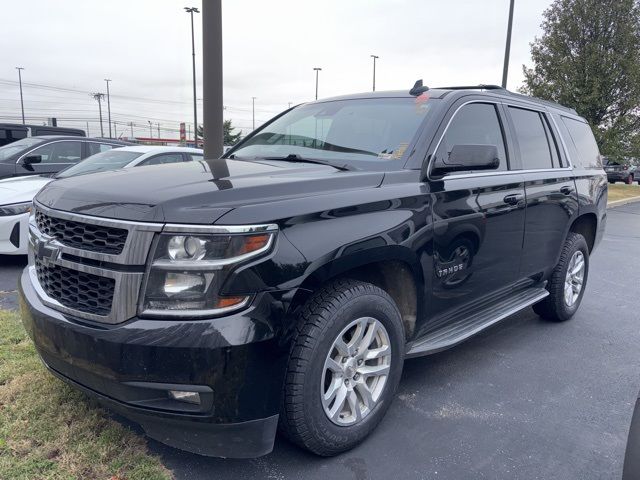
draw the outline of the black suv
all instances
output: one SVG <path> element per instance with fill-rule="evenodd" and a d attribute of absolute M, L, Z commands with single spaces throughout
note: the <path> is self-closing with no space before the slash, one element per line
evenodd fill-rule
<path fill-rule="evenodd" d="M 28 137 L 0 147 L 0 179 L 14 176 L 35 175 L 52 175 L 94 154 L 122 146 L 131 145 L 131 143 L 116 140 L 101 138 L 90 138 L 75 136 L 44 135 L 46 136 Z"/>
<path fill-rule="evenodd" d="M 550 321 L 566 321 L 574 315 L 585 292 L 590 255 L 602 237 L 606 220 L 607 180 L 590 126 L 572 110 L 489 86 L 429 90 L 418 83 L 409 91 L 379 92 L 333 98 L 297 106 L 277 116 L 218 159 L 67 178 L 48 185 L 37 195 L 30 225 L 30 261 L 20 280 L 23 322 L 50 372 L 141 424 L 148 435 L 170 445 L 209 456 L 248 457 L 270 453 L 278 425 L 293 442 L 320 455 L 333 455 L 355 446 L 377 426 L 393 399 L 405 358 L 431 354 L 453 346 L 529 305 Z"/>

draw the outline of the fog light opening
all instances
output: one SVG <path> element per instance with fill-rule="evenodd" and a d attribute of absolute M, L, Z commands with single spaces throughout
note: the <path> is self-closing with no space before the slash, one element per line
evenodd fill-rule
<path fill-rule="evenodd" d="M 197 405 L 201 405 L 200 394 L 197 392 L 184 391 L 174 390 L 168 390 L 168 397 L 174 400 L 192 404 Z"/>

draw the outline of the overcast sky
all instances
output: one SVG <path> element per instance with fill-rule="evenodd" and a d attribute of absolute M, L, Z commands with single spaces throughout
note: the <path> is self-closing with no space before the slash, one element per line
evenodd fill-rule
<path fill-rule="evenodd" d="M 225 117 L 246 132 L 252 128 L 251 97 L 256 96 L 256 125 L 288 107 L 288 102 L 299 103 L 314 99 L 316 77 L 312 67 L 320 67 L 319 97 L 371 90 L 372 78 L 372 54 L 378 55 L 376 89 L 409 89 L 419 77 L 429 86 L 501 82 L 509 0 L 223 0 L 224 95 Z M 41 124 L 47 117 L 56 116 L 60 125 L 89 127 L 91 135 L 99 135 L 97 102 L 89 97 L 89 92 L 106 92 L 104 78 L 110 78 L 112 120 L 118 121 L 117 134 L 130 135 L 129 122 L 134 122 L 137 136 L 149 136 L 148 120 L 153 121 L 155 138 L 159 121 L 162 137 L 177 138 L 180 121 L 192 122 L 190 22 L 184 6 L 201 7 L 201 0 L 187 1 L 165 0 L 24 0 L 3 3 L 0 60 L 0 121 L 15 121 L 21 119 L 16 66 L 23 67 L 26 121 Z M 516 0 L 509 86 L 513 90 L 522 84 L 522 65 L 530 63 L 530 43 L 541 31 L 542 14 L 552 0 Z M 202 98 L 201 73 L 201 17 L 196 15 L 196 47 L 198 98 Z M 30 83 L 56 88 L 34 87 Z"/>

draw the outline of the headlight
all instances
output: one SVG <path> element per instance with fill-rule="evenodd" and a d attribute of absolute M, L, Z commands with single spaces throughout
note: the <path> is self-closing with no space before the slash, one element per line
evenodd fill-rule
<path fill-rule="evenodd" d="M 190 234 L 181 232 L 160 234 L 156 241 L 147 275 L 139 313 L 143 316 L 181 316 L 202 317 L 216 315 L 239 309 L 247 305 L 251 295 L 221 296 L 220 290 L 230 271 L 238 264 L 251 258 L 264 254 L 270 250 L 274 242 L 277 226 L 271 225 L 254 227 L 237 227 L 247 232 L 235 233 L 232 227 L 212 227 L 212 230 L 222 232 L 209 234 L 199 232 L 206 229 L 198 229 L 198 233 Z"/>
<path fill-rule="evenodd" d="M 5 216 L 11 216 L 18 215 L 31 212 L 32 202 L 25 202 L 23 203 L 19 203 L 0 206 L 0 217 Z"/>

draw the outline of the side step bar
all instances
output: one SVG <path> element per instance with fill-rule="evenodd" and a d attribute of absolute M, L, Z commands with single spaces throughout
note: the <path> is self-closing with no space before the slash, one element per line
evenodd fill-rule
<path fill-rule="evenodd" d="M 438 328 L 427 333 L 422 337 L 408 345 L 407 358 L 432 354 L 450 348 L 475 335 L 489 327 L 527 307 L 534 304 L 548 296 L 549 292 L 543 288 L 530 288 L 510 296 L 503 300 L 495 302 L 472 314 L 462 316 L 458 318 L 453 317 L 450 321 Z"/>

